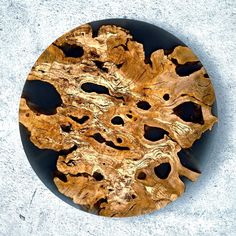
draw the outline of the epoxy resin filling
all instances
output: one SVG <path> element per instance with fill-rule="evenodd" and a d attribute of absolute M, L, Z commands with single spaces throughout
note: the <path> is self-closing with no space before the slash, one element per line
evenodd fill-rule
<path fill-rule="evenodd" d="M 60 197 L 68 200 L 87 211 L 100 215 L 114 217 L 134 216 L 160 209 L 183 194 L 185 186 L 181 179 L 183 176 L 194 182 L 201 173 L 192 163 L 186 152 L 207 130 L 212 128 L 217 119 L 211 112 L 215 98 L 214 91 L 209 77 L 199 60 L 188 47 L 180 43 L 173 45 L 174 37 L 169 35 L 170 48 L 165 44 L 161 34 L 158 48 L 154 48 L 155 40 L 151 40 L 150 47 L 142 43 L 142 38 L 148 31 L 141 30 L 139 34 L 133 34 L 135 27 L 128 27 L 129 19 L 122 27 L 114 24 L 99 24 L 85 24 L 65 34 L 50 45 L 35 63 L 27 79 L 22 95 L 19 112 L 22 140 L 28 157 L 35 171 L 51 190 L 60 192 Z"/>

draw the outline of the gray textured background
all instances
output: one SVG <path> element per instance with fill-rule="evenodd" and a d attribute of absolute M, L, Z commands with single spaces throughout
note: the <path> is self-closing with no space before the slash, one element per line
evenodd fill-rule
<path fill-rule="evenodd" d="M 157 1 L 153 0 L 119 1 L 110 2 L 109 0 L 98 1 L 86 0 L 54 0 L 50 1 L 42 0 L 0 0 L 0 63 L 1 67 L 0 76 L 0 167 L 0 235 L 8 236 L 49 235 L 83 235 L 107 236 L 114 235 L 121 236 L 136 235 L 236 235 L 236 157 L 236 125 L 235 121 L 236 111 L 236 65 L 235 60 L 236 4 L 234 0 L 217 0 L 199 1 L 167 0 Z M 49 44 L 64 33 L 79 25 L 90 21 L 114 17 L 124 17 L 142 20 L 152 23 L 164 28 L 178 37 L 193 49 L 203 63 L 212 79 L 216 91 L 218 106 L 219 122 L 215 141 L 216 145 L 210 150 L 204 171 L 199 181 L 191 185 L 180 199 L 161 210 L 152 214 L 138 217 L 119 219 L 112 219 L 95 216 L 78 210 L 68 205 L 52 194 L 43 184 L 32 170 L 23 151 L 18 130 L 18 107 L 20 95 L 26 78 L 34 62 Z"/>

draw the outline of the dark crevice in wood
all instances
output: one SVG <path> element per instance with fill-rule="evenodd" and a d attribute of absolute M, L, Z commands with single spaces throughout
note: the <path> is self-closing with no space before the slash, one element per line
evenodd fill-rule
<path fill-rule="evenodd" d="M 204 123 L 204 121 L 201 107 L 200 105 L 193 102 L 184 102 L 173 109 L 174 113 L 175 114 L 183 120 L 187 122 L 197 123 L 203 125 Z"/>
<path fill-rule="evenodd" d="M 77 149 L 79 147 L 77 145 L 73 145 L 70 149 L 66 149 L 62 150 L 59 151 L 59 155 L 63 155 L 61 156 L 67 155 L 71 153 Z"/>
<path fill-rule="evenodd" d="M 156 141 L 160 140 L 164 138 L 164 135 L 168 135 L 168 132 L 161 128 L 157 127 L 150 126 L 146 125 L 144 125 L 144 138 L 150 141 Z"/>
<path fill-rule="evenodd" d="M 38 80 L 27 80 L 23 89 L 22 97 L 26 99 L 26 102 L 29 107 L 32 111 L 46 115 L 51 115 L 56 114 L 56 108 L 62 105 L 62 100 L 60 95 L 57 91 L 55 87 L 51 84 L 50 83 Z"/>
<path fill-rule="evenodd" d="M 154 168 L 154 171 L 157 177 L 161 179 L 166 179 L 168 177 L 171 170 L 171 166 L 167 161 L 166 163 L 162 163 Z"/>
<path fill-rule="evenodd" d="M 81 89 L 86 92 L 89 93 L 94 92 L 100 94 L 105 94 L 110 95 L 108 88 L 104 87 L 106 86 L 95 84 L 96 83 L 87 82 L 85 84 L 84 82 L 81 86 Z"/>
<path fill-rule="evenodd" d="M 78 58 L 83 56 L 84 54 L 84 52 L 83 47 L 79 46 L 75 44 L 71 44 L 73 45 L 66 43 L 65 43 L 60 46 L 53 44 L 63 51 L 64 55 L 67 57 L 71 57 Z"/>
<path fill-rule="evenodd" d="M 143 110 L 148 110 L 152 107 L 151 106 L 147 101 L 140 101 L 136 104 L 137 106 L 137 107 Z"/>
<path fill-rule="evenodd" d="M 69 115 L 70 118 L 76 122 L 80 124 L 84 124 L 88 119 L 89 121 L 89 116 L 86 115 L 81 118 L 76 117 L 71 115 Z"/>
<path fill-rule="evenodd" d="M 130 150 L 130 148 L 129 147 L 119 146 L 115 145 L 112 141 L 107 141 L 105 138 L 104 139 L 100 133 L 96 133 L 91 136 L 91 137 L 95 139 L 96 141 L 100 143 L 104 143 L 108 146 L 118 150 Z"/>

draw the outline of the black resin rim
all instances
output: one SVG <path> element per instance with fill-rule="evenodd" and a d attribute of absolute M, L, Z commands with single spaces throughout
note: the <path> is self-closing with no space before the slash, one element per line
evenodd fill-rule
<path fill-rule="evenodd" d="M 163 49 L 168 51 L 179 45 L 186 46 L 183 42 L 168 32 L 161 28 L 149 23 L 141 21 L 129 19 L 106 19 L 88 23 L 92 26 L 94 36 L 96 36 L 98 29 L 103 25 L 116 25 L 129 30 L 135 41 L 139 42 L 143 44 L 146 58 L 149 59 L 152 52 L 159 49 Z M 33 169 L 40 179 L 46 186 L 49 189 L 58 197 L 69 204 L 79 209 L 84 210 L 80 205 L 76 204 L 69 198 L 59 192 L 53 180 L 56 170 L 56 164 L 59 153 L 53 150 L 37 148 L 29 139 L 30 134 L 26 128 L 20 123 L 20 134 L 24 150 L 29 161 Z M 199 172 L 199 170 L 203 171 L 205 165 L 209 160 L 207 157 L 210 152 L 210 147 L 213 148 L 214 138 L 216 133 L 217 125 L 216 123 L 212 131 L 208 131 L 203 134 L 200 140 L 197 140 L 189 150 L 181 150 L 178 154 L 182 164 L 192 170 Z M 22 95 L 32 93 L 32 88 L 31 90 L 25 85 L 23 89 Z M 216 103 L 213 106 L 212 113 L 217 116 L 217 108 Z M 189 181 L 181 177 L 187 187 Z M 37 89 L 36 85 L 33 89 Z"/>

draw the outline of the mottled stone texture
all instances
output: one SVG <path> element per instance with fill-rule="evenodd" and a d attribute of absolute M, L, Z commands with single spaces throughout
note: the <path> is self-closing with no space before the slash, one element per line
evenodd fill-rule
<path fill-rule="evenodd" d="M 1 49 L 0 53 L 1 67 L 1 120 L 0 135 L 1 145 L 0 180 L 0 200 L 0 235 L 76 235 L 80 234 L 87 235 L 186 235 L 234 235 L 235 230 L 235 184 L 236 178 L 234 169 L 236 164 L 235 160 L 236 146 L 235 134 L 236 130 L 234 121 L 236 112 L 235 102 L 235 57 L 235 1 L 174 1 L 123 1 L 112 3 L 106 1 L 94 3 L 94 1 L 21 1 L 17 0 L 9 1 L 3 0 L 0 4 L 0 31 Z M 148 21 L 169 30 L 191 47 L 203 63 L 211 78 L 216 92 L 219 121 L 217 127 L 212 131 L 216 134 L 209 144 L 209 149 L 205 150 L 204 155 L 205 160 L 202 176 L 194 185 L 189 185 L 186 194 L 173 204 L 157 212 L 140 217 L 124 219 L 108 219 L 91 215 L 73 208 L 56 197 L 45 187 L 32 170 L 22 149 L 18 128 L 18 110 L 19 100 L 25 79 L 35 61 L 47 46 L 66 31 L 86 22 L 109 17 L 125 17 Z"/>

